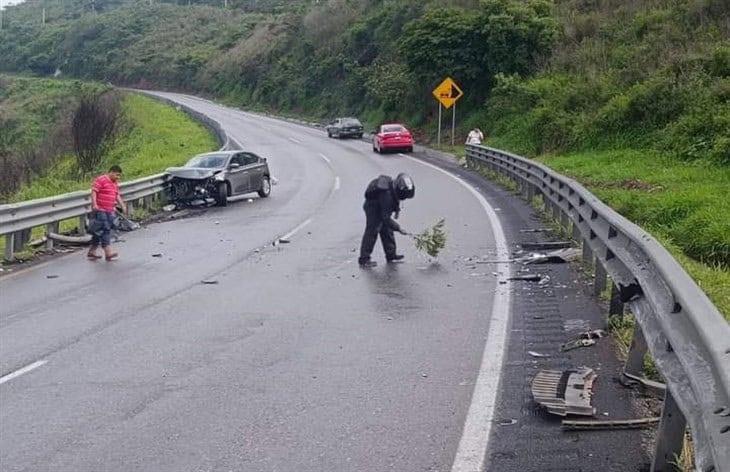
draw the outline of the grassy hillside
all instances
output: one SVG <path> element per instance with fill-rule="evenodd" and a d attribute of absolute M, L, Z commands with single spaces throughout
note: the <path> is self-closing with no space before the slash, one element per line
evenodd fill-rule
<path fill-rule="evenodd" d="M 421 141 L 434 137 L 437 108 L 429 92 L 446 74 L 455 77 L 467 94 L 459 103 L 459 142 L 472 125 L 486 130 L 491 144 L 537 158 L 584 182 L 615 208 L 665 241 L 728 314 L 726 275 L 730 269 L 730 212 L 726 197 L 730 164 L 730 3 L 724 0 L 416 0 L 230 1 L 226 10 L 221 2 L 153 3 L 128 0 L 98 0 L 96 12 L 79 0 L 48 6 L 46 25 L 40 25 L 38 4 L 25 4 L 8 9 L 5 28 L 0 32 L 0 70 L 49 74 L 59 69 L 62 74 L 129 85 L 187 90 L 215 96 L 235 105 L 324 118 L 342 114 L 358 115 L 371 125 L 386 120 L 402 120 L 415 128 Z"/>

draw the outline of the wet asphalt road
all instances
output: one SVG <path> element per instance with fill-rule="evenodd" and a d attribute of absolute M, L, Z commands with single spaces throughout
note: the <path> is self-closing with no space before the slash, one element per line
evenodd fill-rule
<path fill-rule="evenodd" d="M 244 147 L 267 157 L 278 183 L 269 199 L 240 200 L 223 209 L 211 209 L 200 217 L 154 225 L 124 236 L 116 263 L 88 262 L 81 253 L 65 256 L 46 265 L 0 279 L 0 376 L 40 360 L 47 363 L 0 386 L 0 470 L 9 471 L 450 471 L 481 362 L 497 280 L 466 267 L 462 258 L 476 256 L 496 258 L 494 237 L 480 202 L 458 182 L 421 163 L 398 154 L 376 155 L 364 142 L 329 140 L 323 132 L 222 108 L 195 98 L 178 98 L 215 119 Z M 360 271 L 355 260 L 364 223 L 362 195 L 367 182 L 381 173 L 392 174 L 410 172 L 417 185 L 416 199 L 405 203 L 400 222 L 408 230 L 419 231 L 445 216 L 449 242 L 439 264 L 431 264 L 401 235 L 397 242 L 408 263 L 386 266 L 379 245 L 374 256 L 381 264 L 372 271 Z M 293 232 L 290 244 L 271 246 L 273 239 Z M 216 285 L 201 285 L 202 279 L 215 279 Z"/>

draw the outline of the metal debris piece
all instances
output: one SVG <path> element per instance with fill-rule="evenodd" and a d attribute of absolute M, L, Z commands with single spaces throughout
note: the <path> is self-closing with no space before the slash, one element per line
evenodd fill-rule
<path fill-rule="evenodd" d="M 59 277 L 59 275 L 51 274 L 53 275 L 46 275 L 46 278 L 49 279 L 55 279 Z"/>
<path fill-rule="evenodd" d="M 527 352 L 530 356 L 538 358 L 549 358 L 550 356 L 551 355 L 539 353 L 534 351 L 529 351 Z"/>
<path fill-rule="evenodd" d="M 549 413 L 561 416 L 576 415 L 591 416 L 595 415 L 595 408 L 591 406 L 592 388 L 597 376 L 592 369 L 585 367 L 562 371 L 542 370 L 534 377 L 531 387 L 534 400 L 547 409 Z"/>
<path fill-rule="evenodd" d="M 520 230 L 520 233 L 529 233 L 548 232 L 549 230 L 549 228 L 540 228 L 536 229 L 524 229 Z"/>
<path fill-rule="evenodd" d="M 580 333 L 577 338 L 565 343 L 560 346 L 560 350 L 564 352 L 583 347 L 592 346 L 596 344 L 596 340 L 606 336 L 606 331 L 599 329 L 594 330 L 590 330 Z"/>
<path fill-rule="evenodd" d="M 651 428 L 660 422 L 660 417 L 647 417 L 649 418 L 618 420 L 562 420 L 562 428 L 565 430 L 577 431 L 586 430 L 610 430 Z"/>
<path fill-rule="evenodd" d="M 543 286 L 547 285 L 550 281 L 551 280 L 550 276 L 546 275 L 539 280 L 538 285 Z"/>
<path fill-rule="evenodd" d="M 592 339 L 577 339 L 565 343 L 560 346 L 560 351 L 564 352 L 576 349 L 582 347 L 586 347 L 591 346 L 596 344 L 596 341 Z"/>
<path fill-rule="evenodd" d="M 162 208 L 164 212 L 171 212 L 177 209 L 177 206 L 174 204 L 170 204 L 166 205 Z"/>
<path fill-rule="evenodd" d="M 289 239 L 281 238 L 278 239 L 279 243 L 283 244 L 287 244 L 291 242 Z"/>
<path fill-rule="evenodd" d="M 63 235 L 51 232 L 46 236 L 50 239 L 67 244 L 78 245 L 83 245 L 90 244 L 92 237 L 90 234 L 79 236 L 73 236 Z"/>
<path fill-rule="evenodd" d="M 503 419 L 499 421 L 499 425 L 502 426 L 506 426 L 513 425 L 517 423 L 517 420 L 515 419 Z"/>
<path fill-rule="evenodd" d="M 521 262 L 526 265 L 531 264 L 558 263 L 565 263 L 577 260 L 581 257 L 581 251 L 576 248 L 568 248 L 542 253 L 533 253 L 527 256 L 517 259 L 517 262 Z"/>
<path fill-rule="evenodd" d="M 155 253 L 150 256 L 157 258 L 161 258 L 163 254 L 161 253 Z"/>
<path fill-rule="evenodd" d="M 535 281 L 539 282 L 542 278 L 542 276 L 538 274 L 531 274 L 527 275 L 515 276 L 509 278 L 508 280 L 530 281 Z"/>
<path fill-rule="evenodd" d="M 202 280 L 201 283 L 207 285 L 215 285 L 219 283 L 217 280 Z"/>
<path fill-rule="evenodd" d="M 547 241 L 543 242 L 528 242 L 520 243 L 520 245 L 524 250 L 537 251 L 555 250 L 571 248 L 573 244 L 571 241 Z"/>

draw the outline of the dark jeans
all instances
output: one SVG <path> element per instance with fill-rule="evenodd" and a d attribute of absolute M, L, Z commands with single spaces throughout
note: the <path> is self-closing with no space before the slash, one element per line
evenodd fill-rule
<path fill-rule="evenodd" d="M 387 259 L 390 260 L 396 255 L 396 243 L 393 230 L 383 219 L 382 212 L 378 203 L 367 199 L 363 207 L 366 215 L 366 227 L 363 236 L 361 246 L 359 261 L 361 263 L 369 261 L 376 242 L 379 235 Z"/>
<path fill-rule="evenodd" d="M 111 244 L 111 231 L 114 226 L 115 213 L 103 211 L 95 211 L 90 222 L 89 231 L 92 236 L 92 247 L 98 247 L 100 244 L 103 249 Z"/>

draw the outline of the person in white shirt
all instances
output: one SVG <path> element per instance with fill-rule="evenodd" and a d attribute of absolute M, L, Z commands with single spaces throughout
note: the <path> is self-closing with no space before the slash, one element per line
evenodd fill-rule
<path fill-rule="evenodd" d="M 474 144 L 478 145 L 482 143 L 484 136 L 480 129 L 478 128 L 473 128 L 469 133 L 467 137 L 466 144 Z"/>

